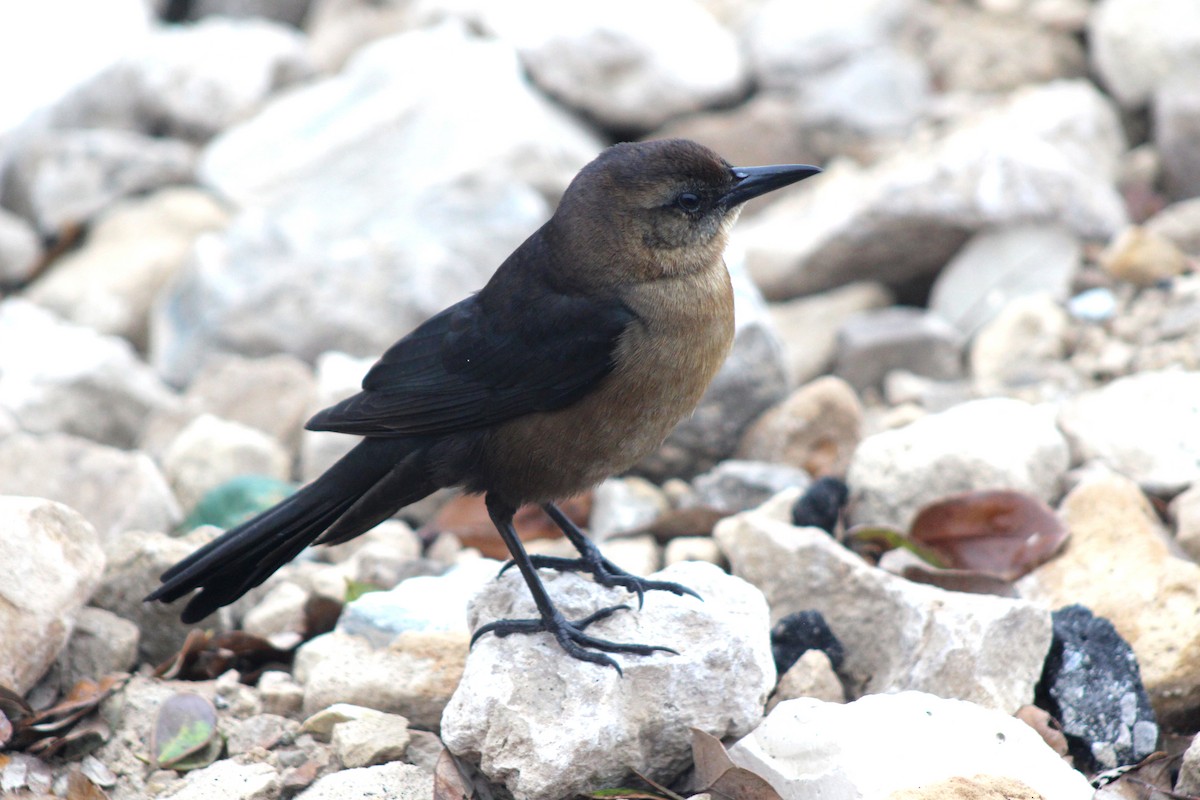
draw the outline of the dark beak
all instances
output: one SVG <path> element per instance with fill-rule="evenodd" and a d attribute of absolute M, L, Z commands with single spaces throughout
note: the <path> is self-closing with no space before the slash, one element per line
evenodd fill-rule
<path fill-rule="evenodd" d="M 772 165 L 756 167 L 732 167 L 732 173 L 738 182 L 720 198 L 721 203 L 727 208 L 732 208 L 756 197 L 820 173 L 821 169 L 815 166 L 805 165 Z"/>

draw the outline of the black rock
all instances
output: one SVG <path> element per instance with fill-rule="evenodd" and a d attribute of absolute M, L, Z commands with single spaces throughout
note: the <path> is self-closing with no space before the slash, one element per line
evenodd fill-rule
<path fill-rule="evenodd" d="M 791 614 L 781 619 L 771 630 L 772 651 L 778 672 L 782 676 L 806 651 L 815 649 L 825 652 L 835 670 L 839 669 L 844 660 L 844 647 L 830 629 L 819 611 L 809 610 Z"/>
<path fill-rule="evenodd" d="M 1075 604 L 1053 612 L 1053 640 L 1037 692 L 1037 703 L 1060 721 L 1077 768 L 1092 771 L 1137 763 L 1156 750 L 1159 730 L 1133 651 L 1107 619 L 1095 616 L 1087 607 Z"/>
<path fill-rule="evenodd" d="M 804 527 L 818 527 L 832 534 L 838 522 L 842 508 L 845 506 L 849 492 L 847 485 L 841 480 L 835 477 L 822 477 L 812 483 L 806 492 L 797 500 L 792 509 L 792 520 L 794 525 Z"/>

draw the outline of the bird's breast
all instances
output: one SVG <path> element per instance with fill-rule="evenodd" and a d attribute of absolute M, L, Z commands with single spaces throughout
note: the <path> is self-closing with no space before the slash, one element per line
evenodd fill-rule
<path fill-rule="evenodd" d="M 484 448 L 481 485 L 515 503 L 548 501 L 576 494 L 610 476 L 625 471 L 656 449 L 679 421 L 693 411 L 730 350 L 734 328 L 732 287 L 723 263 L 709 273 L 662 280 L 636 285 L 623 299 L 639 318 L 621 334 L 614 356 L 614 369 L 588 394 L 567 408 L 524 416 L 496 428 Z"/>

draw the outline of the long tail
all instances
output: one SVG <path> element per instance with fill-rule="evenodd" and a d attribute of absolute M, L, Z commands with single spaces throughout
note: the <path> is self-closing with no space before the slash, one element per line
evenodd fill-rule
<path fill-rule="evenodd" d="M 403 438 L 367 438 L 313 482 L 265 512 L 231 529 L 161 574 L 162 584 L 144 600 L 171 602 L 198 588 L 202 590 L 189 601 L 180 617 L 184 623 L 193 623 L 242 597 L 313 542 L 331 544 L 343 542 L 365 532 L 403 507 L 430 494 L 440 487 L 429 480 L 424 464 L 424 451 L 418 442 Z"/>

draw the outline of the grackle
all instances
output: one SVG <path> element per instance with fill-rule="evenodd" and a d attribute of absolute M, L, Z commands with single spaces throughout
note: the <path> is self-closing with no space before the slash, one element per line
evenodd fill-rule
<path fill-rule="evenodd" d="M 361 392 L 313 416 L 307 428 L 364 436 L 348 454 L 293 496 L 229 531 L 164 572 L 161 585 L 146 599 L 171 602 L 198 588 L 181 614 L 184 622 L 194 622 L 245 594 L 312 543 L 331 544 L 348 541 L 443 486 L 484 494 L 486 507 L 534 598 L 540 618 L 488 622 L 474 636 L 549 631 L 569 656 L 621 669 L 607 653 L 644 655 L 670 648 L 611 642 L 586 634 L 586 627 L 626 606 L 607 607 L 581 620 L 569 621 L 553 606 L 536 569 L 583 570 L 604 586 L 620 586 L 641 597 L 646 589 L 694 594 L 681 585 L 638 578 L 615 567 L 554 504 L 632 466 L 657 448 L 679 420 L 691 413 L 728 353 L 734 332 L 732 289 L 722 254 L 742 203 L 820 172 L 807 164 L 736 168 L 702 145 L 680 139 L 610 146 L 579 172 L 565 192 L 554 215 L 509 256 L 479 292 L 435 315 L 392 346 L 365 376 Z M 581 554 L 577 560 L 527 555 L 512 525 L 514 510 L 526 503 L 540 504 Z"/>

